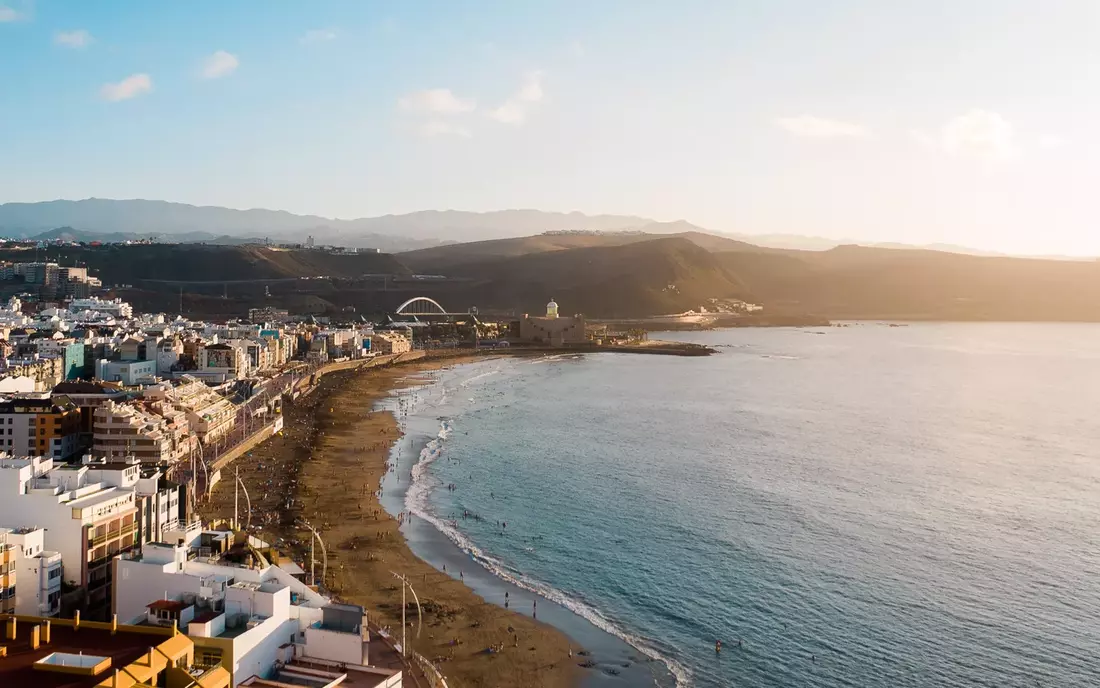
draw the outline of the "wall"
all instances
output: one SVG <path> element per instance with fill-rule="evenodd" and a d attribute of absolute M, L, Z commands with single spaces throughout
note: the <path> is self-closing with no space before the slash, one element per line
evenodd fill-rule
<path fill-rule="evenodd" d="M 177 599 L 183 594 L 199 595 L 200 591 L 200 577 L 166 572 L 176 570 L 174 563 L 158 565 L 123 559 L 115 559 L 112 563 L 114 567 L 115 594 L 113 598 L 113 611 L 121 623 L 135 622 L 145 616 L 147 605 L 154 601 L 165 598 L 166 591 L 169 599 Z"/>
<path fill-rule="evenodd" d="M 59 552 L 65 565 L 63 578 L 70 583 L 78 584 L 82 576 L 84 556 L 84 529 L 81 521 L 72 518 L 72 509 L 66 505 L 58 503 L 58 498 L 51 490 L 33 491 L 29 494 L 17 496 L 5 490 L 0 501 L 0 522 L 7 527 L 40 527 L 45 529 L 45 548 Z M 3 470 L 4 475 L 12 471 Z"/>
<path fill-rule="evenodd" d="M 193 621 L 188 624 L 187 633 L 190 636 L 195 636 L 211 638 L 221 635 L 225 631 L 226 617 L 223 613 L 203 623 L 197 623 Z"/>
<path fill-rule="evenodd" d="M 232 649 L 233 665 L 233 682 L 235 686 L 255 675 L 264 678 L 271 678 L 279 647 L 297 639 L 298 625 L 296 620 L 269 618 L 262 623 L 233 639 Z"/>
<path fill-rule="evenodd" d="M 334 631 L 310 627 L 305 630 L 305 644 L 303 650 L 303 654 L 308 657 L 350 664 L 364 664 L 368 661 L 366 646 L 359 634 Z"/>

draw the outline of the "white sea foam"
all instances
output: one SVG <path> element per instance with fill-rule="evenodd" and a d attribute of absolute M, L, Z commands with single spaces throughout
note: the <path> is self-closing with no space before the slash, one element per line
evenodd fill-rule
<path fill-rule="evenodd" d="M 460 382 L 458 386 L 464 388 L 473 383 L 480 380 L 497 374 L 501 372 L 499 368 L 491 370 L 478 374 L 474 375 Z"/>
<path fill-rule="evenodd" d="M 465 535 L 452 523 L 440 518 L 431 511 L 429 499 L 432 486 L 428 469 L 442 454 L 445 442 L 451 433 L 453 426 L 450 420 L 442 420 L 438 434 L 421 450 L 418 461 L 411 469 L 411 483 L 406 493 L 405 504 L 407 510 L 431 524 L 454 544 L 478 563 L 499 578 L 555 602 L 587 620 L 598 628 L 621 639 L 648 657 L 664 664 L 674 676 L 677 686 L 691 686 L 691 673 L 685 666 L 661 653 L 640 638 L 624 630 L 591 605 L 573 598 L 551 586 L 523 575 L 485 552 Z"/>

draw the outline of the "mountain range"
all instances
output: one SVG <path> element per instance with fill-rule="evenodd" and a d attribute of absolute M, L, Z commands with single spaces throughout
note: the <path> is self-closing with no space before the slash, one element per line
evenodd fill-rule
<path fill-rule="evenodd" d="M 679 234 L 695 232 L 732 239 L 763 248 L 821 251 L 858 242 L 792 234 L 757 235 L 715 232 L 684 221 L 662 222 L 631 215 L 591 215 L 530 210 L 507 210 L 481 213 L 450 210 L 435 210 L 357 219 L 337 219 L 262 209 L 239 210 L 212 206 L 199 206 L 155 200 L 117 200 L 93 198 L 75 201 L 69 200 L 0 204 L 0 236 L 47 241 L 59 240 L 109 243 L 149 239 L 170 243 L 204 243 L 230 245 L 249 243 L 302 243 L 308 235 L 318 244 L 376 248 L 385 252 L 397 252 L 441 245 L 523 237 L 551 232 L 624 232 L 654 234 Z M 986 251 L 953 245 L 910 246 L 903 244 L 874 244 L 880 247 L 935 250 L 972 255 L 1000 255 Z"/>

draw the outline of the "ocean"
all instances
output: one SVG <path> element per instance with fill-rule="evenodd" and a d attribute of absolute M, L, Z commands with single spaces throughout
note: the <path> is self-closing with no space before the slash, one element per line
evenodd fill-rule
<path fill-rule="evenodd" d="M 464 580 L 491 601 L 509 604 L 556 625 L 593 652 L 590 685 L 946 687 L 1100 686 L 1095 648 L 1100 647 L 1100 420 L 1100 326 L 1060 324 L 916 324 L 900 327 L 854 323 L 847 327 L 750 329 L 664 335 L 714 346 L 720 354 L 704 358 L 604 354 L 494 359 L 446 369 L 385 403 L 398 412 L 407 437 L 394 449 L 399 468 L 386 482 L 387 508 L 417 514 L 405 531 L 415 552 Z"/>

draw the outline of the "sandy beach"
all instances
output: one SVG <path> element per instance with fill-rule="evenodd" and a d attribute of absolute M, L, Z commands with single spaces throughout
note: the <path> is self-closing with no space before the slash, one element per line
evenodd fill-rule
<path fill-rule="evenodd" d="M 371 409 L 394 388 L 417 383 L 426 371 L 463 362 L 457 358 L 324 376 L 313 393 L 285 406 L 285 429 L 228 468 L 210 500 L 199 508 L 204 519 L 232 517 L 234 496 L 231 472 L 238 470 L 252 500 L 253 534 L 278 543 L 308 569 L 308 532 L 294 524 L 302 516 L 319 530 L 328 548 L 327 588 L 339 598 L 365 606 L 372 621 L 401 638 L 401 589 L 392 572 L 404 574 L 419 594 L 424 614 L 424 628 L 416 639 L 416 610 L 408 596 L 409 645 L 438 664 L 451 686 L 573 686 L 581 683 L 583 658 L 561 630 L 484 600 L 464 584 L 413 555 L 399 530 L 399 522 L 381 507 L 377 491 L 386 472 L 391 447 L 401 434 L 393 414 Z M 240 496 L 241 521 L 246 521 L 244 496 Z M 317 577 L 321 577 L 321 556 L 318 550 Z"/>

